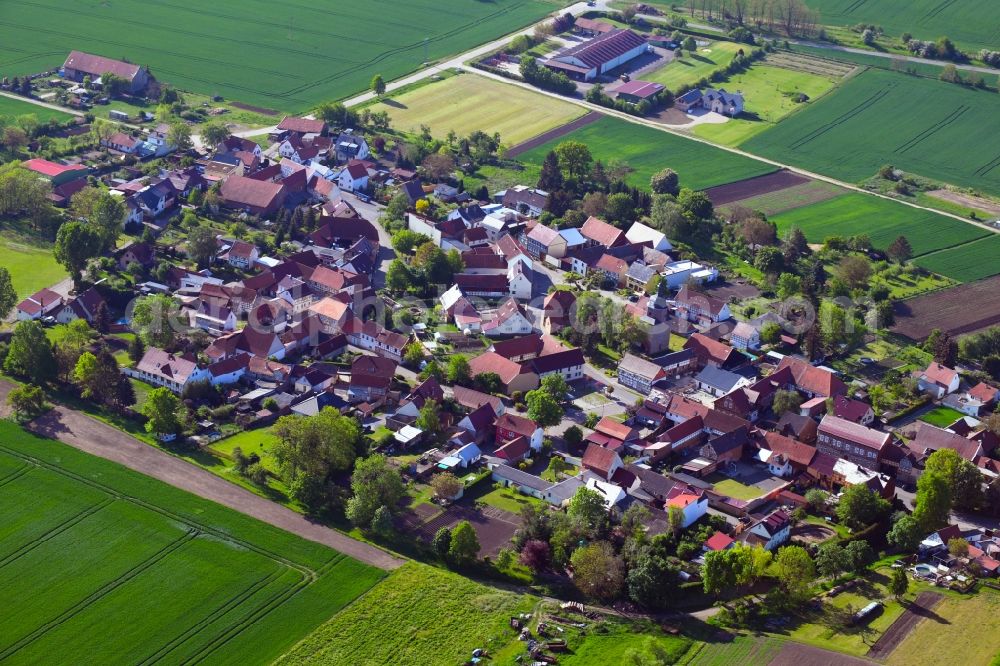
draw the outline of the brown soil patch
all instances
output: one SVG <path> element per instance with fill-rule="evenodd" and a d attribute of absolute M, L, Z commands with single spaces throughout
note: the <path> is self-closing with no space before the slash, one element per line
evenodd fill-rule
<path fill-rule="evenodd" d="M 808 178 L 786 170 L 780 170 L 773 173 L 715 187 L 705 190 L 705 194 L 709 197 L 715 206 L 721 206 L 733 202 L 785 189 L 812 181 Z"/>
<path fill-rule="evenodd" d="M 824 526 L 808 524 L 802 524 L 792 529 L 791 536 L 794 538 L 809 543 L 821 543 L 836 536 L 836 532 L 831 528 Z"/>
<path fill-rule="evenodd" d="M 691 122 L 691 118 L 678 109 L 671 107 L 662 110 L 656 114 L 647 116 L 647 119 L 659 123 L 666 125 L 685 125 Z"/>
<path fill-rule="evenodd" d="M 1000 323 L 1000 300 L 996 297 L 1000 284 L 1000 275 L 987 279 L 960 285 L 925 295 L 896 302 L 894 306 L 896 324 L 890 329 L 913 340 L 924 340 L 935 327 L 953 335 L 973 332 Z"/>
<path fill-rule="evenodd" d="M 884 660 L 914 629 L 924 618 L 933 615 L 932 609 L 944 596 L 934 592 L 921 592 L 916 598 L 875 643 L 868 652 L 868 656 L 874 659 Z"/>
<path fill-rule="evenodd" d="M 578 119 L 566 124 L 543 133 L 535 137 L 513 147 L 507 150 L 506 157 L 510 158 L 514 158 L 539 146 L 564 136 L 580 128 L 595 122 L 605 116 L 598 112 L 592 111 Z"/>
<path fill-rule="evenodd" d="M 280 112 L 276 110 L 245 104 L 241 102 L 230 102 L 231 106 L 248 111 L 269 116 L 277 116 Z"/>
<path fill-rule="evenodd" d="M 875 662 L 793 642 L 787 642 L 775 658 L 771 661 L 769 666 L 870 666 Z"/>
<path fill-rule="evenodd" d="M 422 524 L 417 531 L 417 535 L 426 541 L 432 540 L 437 531 L 443 527 L 452 528 L 461 521 L 466 520 L 470 522 L 476 532 L 480 545 L 479 556 L 494 556 L 503 548 L 509 545 L 510 541 L 520 524 L 519 518 L 512 513 L 488 506 L 481 510 L 459 505 L 454 505 L 431 520 Z"/>
<path fill-rule="evenodd" d="M 1000 217 L 1000 203 L 971 195 L 956 192 L 945 189 L 927 191 L 928 196 L 971 208 L 986 215 L 991 217 L 995 216 Z"/>
<path fill-rule="evenodd" d="M 752 284 L 745 282 L 721 282 L 710 289 L 706 289 L 706 293 L 712 296 L 728 302 L 731 298 L 735 298 L 740 301 L 758 297 L 761 293 L 759 289 Z"/>

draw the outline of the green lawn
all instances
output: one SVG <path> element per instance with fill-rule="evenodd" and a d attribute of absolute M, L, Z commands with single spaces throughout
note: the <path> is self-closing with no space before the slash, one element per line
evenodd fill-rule
<path fill-rule="evenodd" d="M 74 116 L 70 114 L 45 107 L 26 101 L 0 96 L 0 117 L 5 116 L 17 117 L 23 115 L 34 115 L 40 123 L 46 123 L 51 119 L 55 119 L 61 122 L 68 120 Z"/>
<path fill-rule="evenodd" d="M 3 229 L 0 233 L 0 251 L 3 257 L 0 263 L 10 271 L 13 284 L 19 299 L 29 296 L 42 288 L 51 286 L 68 277 L 66 271 L 53 257 L 52 246 Z"/>
<path fill-rule="evenodd" d="M 371 665 L 388 663 L 452 666 L 466 662 L 475 648 L 484 648 L 493 653 L 516 640 L 516 634 L 508 625 L 510 616 L 530 610 L 536 599 L 487 587 L 453 573 L 413 562 L 400 568 L 282 657 L 277 663 L 284 666 L 351 664 Z"/>
<path fill-rule="evenodd" d="M 372 110 L 384 110 L 389 113 L 394 128 L 404 131 L 418 133 L 421 125 L 428 125 L 435 137 L 444 138 L 450 130 L 464 137 L 478 129 L 491 134 L 499 132 L 503 144 L 512 146 L 580 117 L 585 110 L 575 104 L 470 73 L 466 73 L 423 86 L 373 105 Z"/>
<path fill-rule="evenodd" d="M 494 488 L 489 492 L 474 499 L 490 506 L 518 514 L 524 506 L 531 505 L 541 506 L 545 504 L 543 501 L 531 496 L 524 495 L 511 488 Z"/>
<path fill-rule="evenodd" d="M 639 633 L 623 622 L 619 625 L 608 622 L 602 625 L 603 633 L 593 632 L 581 637 L 578 643 L 568 641 L 570 649 L 569 653 L 560 659 L 559 663 L 568 665 L 587 666 L 598 664 L 660 663 L 673 663 L 687 652 L 692 644 L 687 638 L 665 635 L 651 626 L 643 633 Z M 657 661 L 654 655 L 658 653 L 666 655 L 668 661 Z M 639 661 L 644 658 L 650 661 Z"/>
<path fill-rule="evenodd" d="M 993 129 L 995 118 L 1000 117 L 1000 94 L 874 68 L 850 79 L 835 91 L 774 127 L 753 137 L 741 146 L 748 151 L 851 182 L 860 182 L 874 175 L 883 164 L 891 164 L 905 171 L 943 182 L 972 188 L 993 194 L 1000 194 L 1000 156 L 997 152 Z M 933 100 L 933 104 L 915 104 L 912 100 Z"/>
<path fill-rule="evenodd" d="M 277 464 L 271 452 L 273 446 L 278 442 L 278 438 L 272 432 L 270 428 L 262 428 L 242 431 L 210 444 L 211 449 L 227 457 L 231 457 L 235 448 L 239 447 L 245 455 L 257 454 L 265 468 L 273 472 L 277 473 Z"/>
<path fill-rule="evenodd" d="M 718 474 L 714 474 L 706 478 L 706 481 L 713 484 L 715 490 L 720 493 L 739 500 L 751 500 L 761 496 L 765 493 L 759 488 L 746 485 L 735 480 Z"/>
<path fill-rule="evenodd" d="M 680 50 L 676 51 L 677 57 L 671 62 L 658 69 L 641 74 L 641 79 L 663 84 L 667 88 L 673 91 L 684 85 L 693 85 L 703 78 L 710 78 L 712 73 L 727 66 L 740 49 L 746 49 L 745 45 L 724 41 L 718 41 L 699 46 L 695 54 Z"/>
<path fill-rule="evenodd" d="M 726 82 L 713 85 L 732 91 L 738 90 L 743 93 L 746 102 L 745 113 L 739 118 L 731 119 L 723 124 L 706 124 L 695 126 L 694 134 L 725 145 L 738 145 L 753 136 L 768 129 L 794 112 L 803 110 L 834 87 L 836 79 L 830 77 L 768 65 L 760 63 L 746 71 L 730 77 Z M 798 104 L 793 98 L 799 94 L 806 94 L 810 101 Z"/>
<path fill-rule="evenodd" d="M 919 420 L 943 428 L 949 426 L 957 420 L 966 416 L 958 411 L 948 407 L 940 406 L 921 416 Z"/>
<path fill-rule="evenodd" d="M 867 234 L 876 248 L 884 249 L 900 235 L 907 236 L 916 257 L 937 250 L 962 244 L 985 236 L 990 233 L 982 228 L 931 212 L 913 208 L 894 201 L 858 193 L 850 193 L 782 213 L 771 218 L 782 235 L 792 227 L 799 227 L 810 242 L 819 243 L 832 236 L 847 236 Z M 939 271 L 950 277 L 955 277 L 947 272 Z"/>
<path fill-rule="evenodd" d="M 7 4 L 4 9 L 5 38 L 0 46 L 0 60 L 5 77 L 58 68 L 71 48 L 148 65 L 157 79 L 180 88 L 279 110 L 304 111 L 322 101 L 342 98 L 368 89 L 373 76 L 381 73 L 387 81 L 419 69 L 425 61 L 434 61 L 479 45 L 537 21 L 562 5 L 550 0 L 450 0 L 446 9 L 431 0 L 316 3 L 277 4 L 255 0 L 249 7 L 244 0 L 219 0 L 209 3 L 181 0 L 169 3 L 151 3 L 135 0 L 78 5 L 49 0 L 33 3 Z"/>
<path fill-rule="evenodd" d="M 0 660 L 12 663 L 41 663 L 62 660 L 67 645 L 93 663 L 128 664 L 158 661 L 185 663 L 267 664 L 377 582 L 384 573 L 330 550 L 61 443 L 32 436 L 10 422 L 0 422 L 0 555 L 0 585 L 5 592 L 5 612 L 0 617 Z"/>
<path fill-rule="evenodd" d="M 978 0 L 952 0 L 943 4 L 940 0 L 879 0 L 875 1 L 841 0 L 806 0 L 806 4 L 819 12 L 821 24 L 848 26 L 866 23 L 882 26 L 886 32 L 898 38 L 904 32 L 912 33 L 914 37 L 931 41 L 945 35 L 958 42 L 960 47 L 966 46 L 977 51 L 981 48 L 995 48 L 997 44 L 996 26 L 1000 25 L 1000 5 Z"/>
<path fill-rule="evenodd" d="M 917 258 L 916 263 L 922 267 L 961 282 L 969 282 L 992 276 L 1000 271 L 1000 236 L 991 233 L 989 236 L 963 245 Z"/>
<path fill-rule="evenodd" d="M 672 168 L 679 174 L 681 186 L 699 190 L 773 172 L 776 168 L 768 164 L 662 131 L 615 118 L 605 117 L 558 139 L 542 145 L 522 155 L 519 160 L 540 166 L 546 154 L 564 141 L 580 141 L 588 146 L 594 158 L 606 164 L 624 163 L 633 169 L 626 179 L 632 185 L 648 189 L 651 175 L 664 168 Z"/>

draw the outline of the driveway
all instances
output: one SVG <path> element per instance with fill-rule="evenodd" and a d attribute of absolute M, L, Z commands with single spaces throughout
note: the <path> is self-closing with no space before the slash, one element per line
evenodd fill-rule
<path fill-rule="evenodd" d="M 119 464 L 307 539 L 322 544 L 370 565 L 390 571 L 404 564 L 403 560 L 373 546 L 353 539 L 332 529 L 311 521 L 304 516 L 231 483 L 201 468 L 137 440 L 131 436 L 80 412 L 60 406 L 31 423 L 30 429 L 39 434 L 56 439 L 87 453 L 101 457 Z"/>

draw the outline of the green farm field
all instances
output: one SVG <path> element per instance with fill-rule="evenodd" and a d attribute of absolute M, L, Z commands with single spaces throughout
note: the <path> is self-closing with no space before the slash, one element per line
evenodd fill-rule
<path fill-rule="evenodd" d="M 907 236 L 915 256 L 963 244 L 987 236 L 990 232 L 982 228 L 928 211 L 913 208 L 893 201 L 859 193 L 851 193 L 782 213 L 771 218 L 782 235 L 792 227 L 799 227 L 810 242 L 821 243 L 828 237 L 867 234 L 876 248 L 884 249 L 900 235 Z M 955 277 L 945 271 L 947 277 Z"/>
<path fill-rule="evenodd" d="M 891 164 L 910 173 L 995 194 L 1000 194 L 1000 149 L 994 137 L 995 118 L 1000 117 L 1000 95 L 987 91 L 978 91 L 947 83 L 879 70 L 869 70 L 844 83 L 839 89 L 741 145 L 747 151 L 851 182 L 859 182 L 874 175 L 883 164 Z M 914 100 L 932 100 L 923 105 Z"/>
<path fill-rule="evenodd" d="M 667 88 L 673 91 L 684 85 L 693 85 L 701 79 L 710 77 L 713 72 L 728 65 L 736 53 L 745 46 L 732 42 L 722 41 L 699 45 L 694 55 L 684 50 L 682 57 L 678 58 L 660 68 L 642 74 L 642 80 L 651 81 L 663 84 Z"/>
<path fill-rule="evenodd" d="M 922 267 L 963 282 L 969 282 L 985 278 L 1000 273 L 1000 236 L 991 233 L 989 236 L 963 245 L 917 258 L 914 262 Z"/>
<path fill-rule="evenodd" d="M 693 131 L 698 136 L 726 145 L 739 145 L 751 137 L 768 129 L 794 112 L 803 111 L 812 103 L 832 89 L 836 83 L 836 78 L 763 64 L 754 66 L 742 73 L 729 77 L 727 81 L 714 85 L 732 91 L 740 90 L 748 101 L 743 117 L 732 119 L 722 124 L 704 124 L 696 126 Z M 803 104 L 794 102 L 792 97 L 800 93 L 807 95 L 810 102 Z"/>
<path fill-rule="evenodd" d="M 279 666 L 354 664 L 419 664 L 423 666 L 449 666 L 466 662 L 474 648 L 484 648 L 494 653 L 516 640 L 516 634 L 508 625 L 510 616 L 530 610 L 536 599 L 490 588 L 455 574 L 411 561 L 393 572 L 384 580 L 297 645 L 278 662 Z"/>
<path fill-rule="evenodd" d="M 904 32 L 912 33 L 914 37 L 927 40 L 935 40 L 945 34 L 965 47 L 974 48 L 995 48 L 1000 41 L 1000 4 L 977 0 L 861 0 L 806 0 L 806 4 L 820 13 L 820 23 L 828 25 L 849 26 L 866 23 L 882 26 L 889 33 L 897 37 Z"/>
<path fill-rule="evenodd" d="M 342 98 L 368 88 L 373 75 L 381 73 L 388 81 L 420 68 L 423 63 L 459 53 L 533 23 L 562 6 L 550 0 L 449 0 L 446 11 L 434 0 L 370 0 L 366 2 L 307 3 L 276 3 L 263 0 L 219 0 L 209 3 L 186 0 L 152 3 L 135 0 L 110 2 L 67 3 L 61 0 L 40 0 L 5 4 L 0 23 L 5 37 L 0 45 L 0 72 L 9 77 L 59 68 L 69 51 L 74 49 L 148 65 L 154 76 L 181 89 L 238 100 L 263 107 L 295 112 L 306 111 L 322 101 Z"/>
<path fill-rule="evenodd" d="M 29 102 L 11 98 L 10 97 L 0 96 L 0 117 L 6 116 L 15 117 L 23 115 L 33 115 L 42 123 L 46 123 L 53 118 L 61 122 L 68 120 L 72 117 L 70 114 L 33 104 Z M 0 49 L 4 48 L 0 45 Z"/>
<path fill-rule="evenodd" d="M 600 160 L 606 164 L 620 162 L 628 164 L 633 170 L 625 179 L 632 185 L 648 189 L 651 175 L 668 166 L 678 172 L 681 186 L 699 190 L 773 172 L 778 169 L 769 164 L 718 149 L 706 144 L 676 136 L 662 131 L 615 118 L 606 117 L 531 150 L 518 157 L 523 162 L 540 165 L 548 152 L 564 141 L 580 141 L 588 146 L 595 160 Z"/>
<path fill-rule="evenodd" d="M 35 437 L 9 422 L 0 421 L 0 587 L 5 591 L 5 611 L 0 617 L 0 660 L 4 663 L 97 663 L 104 664 L 171 663 L 267 664 L 379 581 L 384 573 L 340 554 L 55 441 Z"/>
<path fill-rule="evenodd" d="M 491 135 L 498 131 L 504 145 L 514 145 L 569 122 L 583 115 L 584 109 L 574 104 L 473 74 L 466 73 L 420 87 L 376 104 L 372 110 L 384 110 L 389 113 L 394 127 L 404 131 L 419 132 L 421 124 L 429 126 L 434 136 L 444 137 L 450 130 L 463 137 L 478 129 Z"/>

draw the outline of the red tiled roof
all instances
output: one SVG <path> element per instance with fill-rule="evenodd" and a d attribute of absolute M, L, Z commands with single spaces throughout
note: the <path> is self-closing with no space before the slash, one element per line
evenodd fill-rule
<path fill-rule="evenodd" d="M 286 116 L 276 128 L 281 131 L 289 131 L 299 133 L 313 133 L 320 134 L 325 129 L 325 125 L 324 121 L 317 119 L 312 119 L 290 116 Z"/>
<path fill-rule="evenodd" d="M 765 435 L 765 441 L 769 449 L 776 454 L 782 455 L 789 460 L 799 465 L 808 466 L 817 452 L 816 448 L 798 441 L 773 432 L 767 432 Z"/>
<path fill-rule="evenodd" d="M 284 185 L 277 183 L 273 183 L 236 175 L 231 175 L 221 185 L 220 194 L 227 203 L 265 209 L 273 205 L 276 199 L 280 197 L 284 190 Z"/>
<path fill-rule="evenodd" d="M 581 461 L 584 468 L 590 469 L 600 473 L 606 479 L 617 457 L 617 452 L 594 443 L 590 443 L 587 448 Z"/>
<path fill-rule="evenodd" d="M 624 232 L 610 224 L 598 218 L 592 216 L 588 218 L 580 229 L 580 233 L 585 237 L 599 244 L 609 248 L 625 244 L 627 241 Z"/>
<path fill-rule="evenodd" d="M 855 444 L 879 451 L 891 441 L 891 434 L 872 429 L 828 414 L 820 421 L 819 432 L 845 440 Z"/>
<path fill-rule="evenodd" d="M 794 378 L 794 382 L 797 387 L 812 393 L 829 397 L 846 394 L 847 388 L 843 381 L 833 373 L 827 370 L 816 367 L 802 359 L 786 355 L 779 364 L 777 371 L 789 368 Z"/>
<path fill-rule="evenodd" d="M 646 43 L 644 39 L 630 30 L 613 30 L 560 53 L 557 58 L 572 58 L 578 60 L 591 68 L 599 67 Z"/>
<path fill-rule="evenodd" d="M 368 169 L 359 161 L 353 160 L 348 163 L 346 169 L 351 178 L 355 180 L 358 180 L 368 176 Z"/>
<path fill-rule="evenodd" d="M 493 455 L 498 458 L 514 461 L 524 458 L 530 450 L 530 444 L 527 438 L 523 436 L 519 436 L 507 443 L 499 447 L 495 450 Z"/>
<path fill-rule="evenodd" d="M 130 82 L 138 73 L 140 69 L 139 65 L 129 63 L 100 56 L 77 51 L 70 52 L 64 64 L 64 68 L 72 69 L 90 74 L 97 77 L 109 72 L 126 79 Z"/>
<path fill-rule="evenodd" d="M 992 402 L 996 397 L 998 389 L 990 385 L 983 382 L 979 383 L 968 391 L 968 392 L 971 397 L 984 403 Z"/>
<path fill-rule="evenodd" d="M 22 166 L 37 173 L 50 177 L 55 177 L 67 172 L 74 171 L 86 171 L 87 167 L 79 164 L 69 165 L 60 164 L 39 158 L 35 158 L 23 162 Z"/>
<path fill-rule="evenodd" d="M 627 441 L 637 435 L 634 429 L 609 417 L 605 416 L 595 425 L 595 430 L 610 437 L 623 441 Z"/>
<path fill-rule="evenodd" d="M 480 291 L 505 293 L 509 291 L 509 285 L 507 277 L 505 273 L 491 274 L 477 274 L 459 273 L 454 276 L 454 281 L 463 292 L 475 292 Z"/>
<path fill-rule="evenodd" d="M 46 287 L 31 296 L 25 299 L 18 304 L 17 309 L 29 315 L 33 316 L 52 305 L 62 300 L 62 296 Z"/>
<path fill-rule="evenodd" d="M 507 430 L 529 438 L 534 434 L 538 427 L 536 423 L 529 418 L 523 417 L 510 413 L 506 413 L 497 418 L 496 425 L 497 428 Z"/>
<path fill-rule="evenodd" d="M 693 349 L 702 362 L 710 360 L 721 365 L 728 361 L 731 356 L 738 351 L 726 344 L 708 337 L 700 333 L 695 333 L 684 343 L 684 349 Z"/>
<path fill-rule="evenodd" d="M 716 531 L 710 538 L 705 541 L 705 547 L 710 550 L 715 551 L 724 550 L 734 543 L 733 539 L 724 533 Z"/>
<path fill-rule="evenodd" d="M 861 401 L 850 399 L 841 395 L 835 397 L 834 406 L 834 412 L 835 416 L 854 422 L 858 422 L 871 410 L 871 406 Z"/>
<path fill-rule="evenodd" d="M 936 362 L 932 362 L 922 374 L 925 379 L 945 387 L 949 386 L 959 374 L 955 370 Z"/>
<path fill-rule="evenodd" d="M 525 373 L 523 366 L 493 352 L 487 352 L 474 358 L 469 361 L 470 369 L 472 376 L 474 376 L 485 373 L 496 373 L 504 384 L 508 384 L 520 375 Z"/>
<path fill-rule="evenodd" d="M 612 91 L 618 94 L 623 94 L 630 95 L 644 99 L 652 96 L 664 90 L 664 86 L 658 83 L 639 80 L 632 80 Z"/>

